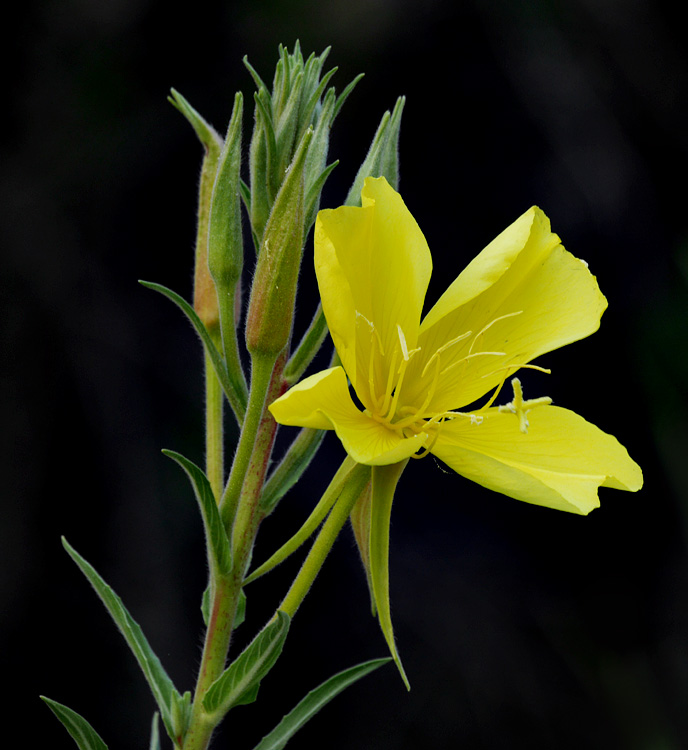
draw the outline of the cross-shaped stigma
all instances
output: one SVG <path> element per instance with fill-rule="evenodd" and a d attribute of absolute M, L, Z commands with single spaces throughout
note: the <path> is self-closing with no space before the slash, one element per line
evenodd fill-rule
<path fill-rule="evenodd" d="M 499 412 L 506 412 L 516 414 L 519 420 L 519 428 L 522 433 L 527 434 L 529 425 L 527 414 L 531 409 L 538 406 L 549 405 L 552 403 L 552 399 L 548 397 L 526 400 L 523 399 L 523 392 L 521 383 L 518 378 L 513 378 L 511 382 L 514 394 L 513 400 L 508 404 L 499 406 Z"/>

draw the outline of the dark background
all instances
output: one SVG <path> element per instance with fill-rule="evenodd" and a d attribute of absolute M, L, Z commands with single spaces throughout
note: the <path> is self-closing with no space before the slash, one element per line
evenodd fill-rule
<path fill-rule="evenodd" d="M 190 297 L 200 147 L 186 122 L 165 100 L 172 85 L 223 132 L 237 88 L 250 100 L 253 85 L 241 62 L 244 54 L 270 80 L 280 42 L 319 52 L 330 44 L 338 91 L 360 71 L 366 74 L 335 124 L 330 156 L 342 160 L 325 190 L 324 206 L 341 203 L 382 114 L 401 93 L 407 96 L 401 136 L 401 192 L 425 233 L 436 261 L 430 301 L 486 243 L 534 202 L 544 209 L 569 250 L 588 261 L 611 305 L 596 336 L 541 359 L 554 375 L 524 375 L 527 396 L 548 395 L 619 437 L 645 471 L 645 488 L 635 495 L 602 489 L 602 507 L 587 517 L 570 516 L 492 494 L 439 467 L 433 459 L 411 463 L 398 490 L 393 514 L 391 565 L 392 606 L 398 644 L 413 690 L 408 695 L 392 666 L 369 676 L 330 705 L 292 741 L 294 747 L 389 749 L 609 748 L 663 750 L 688 747 L 688 481 L 687 477 L 688 263 L 686 201 L 688 61 L 678 5 L 647 0 L 472 0 L 237 1 L 172 4 L 155 0 L 69 0 L 26 4 L 19 19 L 5 28 L 0 204 L 3 465 L 0 581 L 3 676 L 17 703 L 5 712 L 5 728 L 20 723 L 23 747 L 74 747 L 37 695 L 45 694 L 85 714 L 112 748 L 145 748 L 153 701 L 131 654 L 58 540 L 63 533 L 123 597 L 180 689 L 191 689 L 202 643 L 198 603 L 205 579 L 201 526 L 186 479 L 159 450 L 167 447 L 203 461 L 201 352 L 193 333 L 172 304 L 136 284 L 137 278 L 156 280 Z M 369 608 L 364 577 L 349 532 L 340 539 L 295 622 L 286 649 L 255 705 L 233 711 L 237 741 L 219 736 L 216 747 L 251 748 L 303 694 L 334 672 L 387 651 Z M 261 559 L 300 525 L 344 454 L 334 436 L 327 436 L 321 458 L 263 527 L 255 557 Z M 249 589 L 249 622 L 239 631 L 237 645 L 244 643 L 278 603 L 299 565 L 296 559 Z M 310 317 L 316 301 L 311 263 L 305 262 L 298 326 Z"/>

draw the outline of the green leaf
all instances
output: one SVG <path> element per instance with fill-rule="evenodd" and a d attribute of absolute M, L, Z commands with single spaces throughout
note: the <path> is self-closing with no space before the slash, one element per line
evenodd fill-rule
<path fill-rule="evenodd" d="M 75 741 L 80 750 L 108 750 L 106 744 L 93 728 L 88 721 L 71 709 L 44 696 L 40 696 L 43 701 L 47 704 Z"/>
<path fill-rule="evenodd" d="M 140 280 L 140 284 L 145 287 L 161 293 L 173 302 L 184 312 L 199 336 L 209 356 L 217 377 L 230 404 L 235 413 L 240 426 L 244 419 L 248 397 L 245 384 L 231 376 L 226 367 L 223 359 L 206 328 L 190 304 L 179 295 L 171 290 L 159 284 Z"/>
<path fill-rule="evenodd" d="M 149 746 L 149 750 L 161 750 L 159 732 L 159 728 L 158 721 L 159 715 L 156 711 L 153 716 L 151 727 L 151 737 Z"/>
<path fill-rule="evenodd" d="M 195 464 L 180 454 L 169 450 L 163 450 L 162 453 L 172 459 L 181 466 L 191 481 L 203 520 L 208 550 L 209 565 L 221 576 L 228 574 L 232 566 L 232 558 L 229 540 L 220 516 L 216 500 L 209 482 L 203 471 Z"/>
<path fill-rule="evenodd" d="M 170 737 L 176 737 L 176 728 L 172 719 L 172 706 L 173 696 L 177 691 L 158 658 L 151 648 L 140 627 L 128 612 L 119 596 L 106 584 L 92 566 L 73 549 L 63 536 L 61 543 L 92 585 L 133 652 L 146 678 L 161 712 L 161 716 Z"/>
<path fill-rule="evenodd" d="M 232 706 L 247 702 L 261 681 L 274 665 L 282 650 L 289 629 L 290 619 L 286 613 L 278 611 L 275 618 L 265 627 L 239 656 L 211 686 L 203 699 L 203 707 L 208 713 L 224 715 Z"/>
<path fill-rule="evenodd" d="M 319 710 L 350 685 L 392 660 L 388 657 L 365 662 L 350 668 L 335 675 L 307 694 L 292 711 L 285 715 L 281 722 L 270 733 L 264 737 L 254 750 L 282 750 L 290 738 L 314 716 Z"/>

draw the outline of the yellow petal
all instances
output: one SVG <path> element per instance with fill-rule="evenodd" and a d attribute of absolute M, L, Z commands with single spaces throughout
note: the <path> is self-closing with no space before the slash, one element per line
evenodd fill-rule
<path fill-rule="evenodd" d="M 428 437 L 425 432 L 410 438 L 403 438 L 359 410 L 354 403 L 349 392 L 346 374 L 340 366 L 314 374 L 303 380 L 270 405 L 269 410 L 279 424 L 335 430 L 349 456 L 358 463 L 370 465 L 383 465 L 395 463 L 408 458 L 422 448 Z"/>
<path fill-rule="evenodd" d="M 423 379 L 420 374 L 432 355 L 447 342 L 469 331 L 470 335 L 440 353 L 441 373 L 430 409 L 437 411 L 464 406 L 481 397 L 522 365 L 544 353 L 585 337 L 597 330 L 601 316 L 607 304 L 587 266 L 564 249 L 557 235 L 551 233 L 549 220 L 540 209 L 531 208 L 495 240 L 475 259 L 449 288 L 423 321 L 419 343 L 422 349 L 409 368 L 406 378 L 405 396 L 413 401 L 410 382 L 419 393 L 428 386 L 436 365 L 427 368 Z"/>
<path fill-rule="evenodd" d="M 641 468 L 630 458 L 625 448 L 614 438 L 571 411 L 553 406 L 539 406 L 528 413 L 529 427 L 527 434 L 520 433 L 518 417 L 513 414 L 501 413 L 495 408 L 486 410 L 482 424 L 473 423 L 467 419 L 459 419 L 443 424 L 432 452 L 458 473 L 488 488 L 523 501 L 585 515 L 600 505 L 597 492 L 600 485 L 636 492 L 643 484 Z"/>
<path fill-rule="evenodd" d="M 315 229 L 315 266 L 324 311 L 332 337 L 344 367 L 359 397 L 367 408 L 374 407 L 374 394 L 369 393 L 371 380 L 383 389 L 387 381 L 381 354 L 390 352 L 399 345 L 399 326 L 402 330 L 408 349 L 415 348 L 423 303 L 432 268 L 431 256 L 423 234 L 401 198 L 383 178 L 367 178 L 362 193 L 362 207 L 343 207 L 319 212 Z"/>

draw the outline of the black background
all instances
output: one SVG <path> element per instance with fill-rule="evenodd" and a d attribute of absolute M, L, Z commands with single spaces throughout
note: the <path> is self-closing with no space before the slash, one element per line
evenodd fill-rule
<path fill-rule="evenodd" d="M 84 714 L 113 748 L 144 748 L 154 703 L 128 649 L 58 540 L 63 533 L 123 597 L 180 689 L 192 689 L 201 643 L 200 597 L 205 577 L 201 527 L 187 481 L 159 449 L 170 448 L 203 462 L 201 355 L 194 334 L 173 305 L 135 283 L 154 279 L 190 297 L 200 147 L 186 122 L 165 100 L 172 85 L 223 132 L 237 88 L 250 100 L 253 85 L 240 60 L 245 54 L 266 80 L 272 77 L 279 42 L 318 52 L 330 44 L 338 91 L 360 71 L 366 74 L 335 124 L 330 156 L 341 160 L 324 193 L 325 207 L 341 203 L 384 110 L 407 95 L 401 138 L 401 193 L 427 236 L 435 260 L 431 302 L 485 244 L 533 203 L 543 207 L 568 249 L 588 261 L 610 303 L 597 335 L 541 359 L 554 375 L 525 374 L 526 395 L 548 395 L 619 437 L 645 471 L 645 488 L 635 495 L 602 489 L 602 508 L 584 518 L 526 505 L 484 490 L 426 460 L 411 463 L 397 492 L 392 522 L 391 589 L 396 638 L 413 689 L 408 695 L 392 666 L 371 675 L 327 707 L 292 743 L 294 747 L 414 749 L 682 748 L 688 746 L 687 474 L 688 274 L 686 187 L 688 62 L 677 7 L 649 0 L 476 0 L 472 2 L 380 0 L 200 2 L 178 5 L 153 0 L 71 1 L 29 3 L 5 30 L 0 204 L 3 463 L 0 584 L 3 679 L 17 703 L 5 711 L 5 731 L 19 723 L 23 747 L 74 747 L 37 695 L 45 694 Z M 251 748 L 303 694 L 337 670 L 386 652 L 383 638 L 369 612 L 365 579 L 349 532 L 338 543 L 296 619 L 282 658 L 261 689 L 260 701 L 230 714 L 238 739 L 218 736 L 216 747 Z M 255 557 L 261 559 L 300 525 L 344 454 L 334 436 L 328 436 L 318 461 L 262 529 Z M 249 589 L 249 621 L 238 633 L 237 648 L 269 617 L 297 569 L 297 559 Z M 317 302 L 312 267 L 305 261 L 297 327 L 303 328 Z"/>

